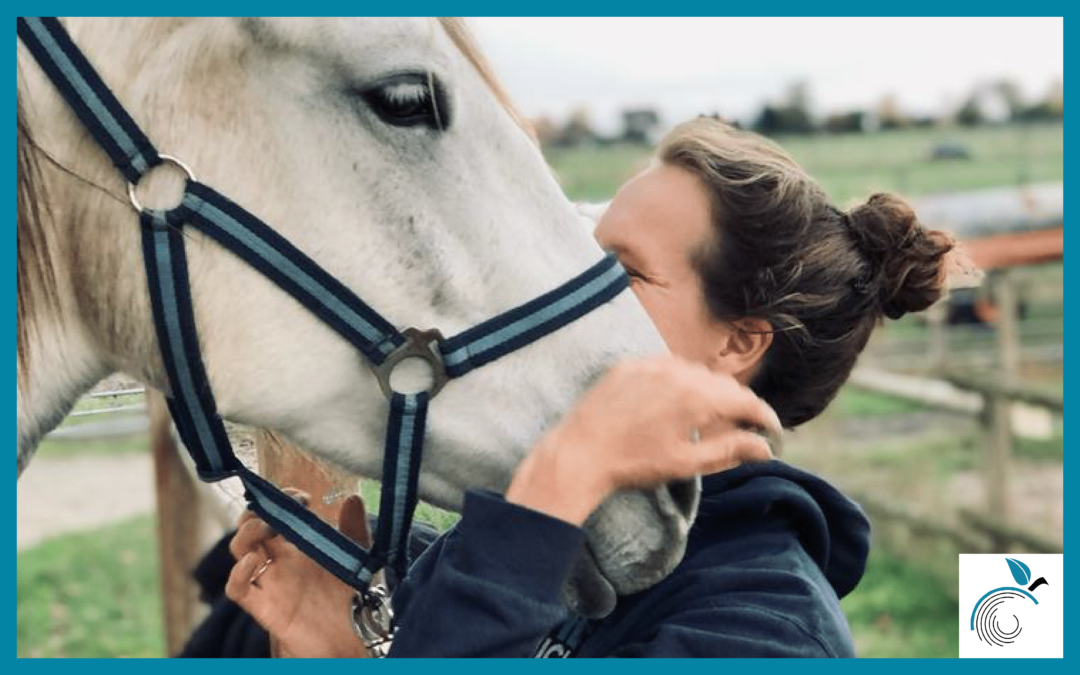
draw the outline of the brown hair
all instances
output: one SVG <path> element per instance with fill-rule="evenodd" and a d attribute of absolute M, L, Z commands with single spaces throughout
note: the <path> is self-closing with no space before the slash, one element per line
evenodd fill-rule
<path fill-rule="evenodd" d="M 813 418 L 823 410 L 849 376 L 874 327 L 886 316 L 893 319 L 927 308 L 944 294 L 944 258 L 955 244 L 948 234 L 923 228 L 909 205 L 894 195 L 878 194 L 846 213 L 833 206 L 822 189 L 779 146 L 756 134 L 740 131 L 711 118 L 700 118 L 679 125 L 661 141 L 657 156 L 666 164 L 679 167 L 697 175 L 711 193 L 716 236 L 694 254 L 693 263 L 702 279 L 708 305 L 714 317 L 728 322 L 747 317 L 762 318 L 771 326 L 772 342 L 749 386 L 775 409 L 784 425 L 790 428 Z"/>
<path fill-rule="evenodd" d="M 34 319 L 38 311 L 48 312 L 51 316 L 60 317 L 57 284 L 51 262 L 52 247 L 45 221 L 50 215 L 42 193 L 41 169 L 36 157 L 21 99 L 17 99 L 17 366 L 17 378 L 21 382 L 26 377 L 31 333 L 35 330 Z M 21 77 L 17 86 L 21 87 Z"/>

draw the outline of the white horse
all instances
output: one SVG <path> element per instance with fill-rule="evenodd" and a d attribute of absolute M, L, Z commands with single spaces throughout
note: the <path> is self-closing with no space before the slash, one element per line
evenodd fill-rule
<path fill-rule="evenodd" d="M 416 19 L 67 19 L 64 26 L 157 147 L 186 161 L 200 179 L 250 209 L 398 326 L 438 327 L 448 336 L 535 297 L 582 272 L 601 255 L 459 21 Z M 159 389 L 167 386 L 155 339 L 135 213 L 123 197 L 124 183 L 20 43 L 18 47 L 19 157 L 17 406 L 19 473 L 41 437 L 61 420 L 81 394 L 110 371 L 124 371 Z M 379 477 L 386 402 L 360 354 L 285 293 L 214 243 L 188 227 L 191 288 L 205 363 L 221 415 L 237 422 L 275 429 L 316 454 L 361 475 Z M 596 376 L 619 357 L 662 351 L 664 345 L 632 293 L 628 292 L 562 330 L 448 385 L 431 406 L 420 497 L 445 508 L 459 509 L 466 487 L 505 490 L 514 469 L 540 433 L 561 416 Z M 680 559 L 697 500 L 692 482 L 661 489 L 618 494 L 587 523 L 588 546 L 567 598 L 590 616 L 609 612 L 616 595 L 645 588 L 666 575 Z M 158 180 L 149 197 L 165 199 L 170 187 Z"/>

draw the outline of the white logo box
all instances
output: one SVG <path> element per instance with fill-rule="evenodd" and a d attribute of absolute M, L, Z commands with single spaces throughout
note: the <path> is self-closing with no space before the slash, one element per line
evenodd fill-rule
<path fill-rule="evenodd" d="M 964 658 L 1063 658 L 1063 554 L 1002 553 L 998 554 L 959 554 L 959 657 Z M 1046 583 L 1037 583 L 1041 577 Z"/>

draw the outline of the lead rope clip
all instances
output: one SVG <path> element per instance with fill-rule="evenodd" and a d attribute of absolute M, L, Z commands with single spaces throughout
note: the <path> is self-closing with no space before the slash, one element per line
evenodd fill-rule
<path fill-rule="evenodd" d="M 390 594 L 386 586 L 380 583 L 374 584 L 364 591 L 358 591 L 354 594 L 351 612 L 351 620 L 354 632 L 363 642 L 372 657 L 379 658 L 386 657 L 390 649 L 395 629 Z"/>

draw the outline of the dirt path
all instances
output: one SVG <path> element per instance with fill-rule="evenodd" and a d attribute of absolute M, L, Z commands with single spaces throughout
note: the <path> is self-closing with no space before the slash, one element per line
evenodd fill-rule
<path fill-rule="evenodd" d="M 151 511 L 155 508 L 154 485 L 150 455 L 132 454 L 112 456 L 82 456 L 59 458 L 39 456 L 31 463 L 17 483 L 17 550 L 28 548 L 47 538 L 68 532 L 96 527 Z"/>

